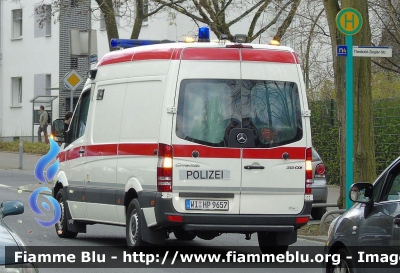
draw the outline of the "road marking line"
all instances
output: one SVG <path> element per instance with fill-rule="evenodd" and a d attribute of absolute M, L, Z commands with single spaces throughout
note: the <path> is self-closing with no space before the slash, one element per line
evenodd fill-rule
<path fill-rule="evenodd" d="M 5 184 L 0 184 L 0 187 L 6 188 L 10 188 L 13 186 L 3 185 Z"/>

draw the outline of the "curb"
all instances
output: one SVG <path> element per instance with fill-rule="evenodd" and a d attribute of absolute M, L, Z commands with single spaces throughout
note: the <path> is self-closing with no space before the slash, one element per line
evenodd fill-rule
<path fill-rule="evenodd" d="M 24 192 L 32 192 L 37 189 L 42 187 L 46 187 L 50 189 L 50 190 L 52 189 L 48 186 L 45 185 L 51 185 L 52 187 L 52 184 L 30 184 L 28 185 L 18 187 L 18 190 L 20 190 Z M 50 192 L 46 191 L 41 193 L 40 194 L 51 196 L 53 194 Z"/>
<path fill-rule="evenodd" d="M 328 241 L 328 237 L 326 236 L 320 236 L 318 237 L 312 236 L 298 235 L 297 237 L 301 239 L 307 240 L 320 242 L 325 243 Z M 325 237 L 327 238 L 324 238 Z"/>

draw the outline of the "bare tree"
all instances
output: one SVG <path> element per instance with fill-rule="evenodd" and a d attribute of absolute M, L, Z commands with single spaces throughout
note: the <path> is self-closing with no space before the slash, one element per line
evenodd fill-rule
<path fill-rule="evenodd" d="M 300 2 L 300 0 L 292 0 L 288 1 L 276 0 L 253 0 L 243 1 L 221 0 L 187 0 L 180 3 L 175 3 L 168 6 L 180 13 L 185 15 L 192 19 L 197 24 L 207 24 L 217 37 L 221 37 L 222 34 L 226 34 L 231 41 L 234 37 L 230 31 L 230 27 L 246 18 L 250 18 L 250 23 L 247 34 L 247 42 L 252 42 L 267 30 L 276 24 L 280 18 L 284 18 L 273 37 L 279 42 L 291 23 Z M 264 13 L 270 13 L 266 18 L 271 18 L 268 23 L 260 24 L 260 19 Z M 166 0 L 152 0 L 161 5 L 169 5 L 172 1 Z M 272 11 L 268 11 L 268 6 L 273 7 Z"/>

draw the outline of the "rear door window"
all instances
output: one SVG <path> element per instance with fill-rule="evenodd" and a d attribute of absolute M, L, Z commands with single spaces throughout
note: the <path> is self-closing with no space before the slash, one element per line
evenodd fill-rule
<path fill-rule="evenodd" d="M 234 128 L 250 128 L 254 133 L 254 148 L 266 148 L 278 146 L 298 141 L 302 138 L 301 110 L 297 85 L 292 82 L 255 80 L 203 79 L 188 79 L 181 82 L 178 105 L 176 133 L 178 137 L 192 142 L 215 147 L 228 147 L 229 132 Z"/>

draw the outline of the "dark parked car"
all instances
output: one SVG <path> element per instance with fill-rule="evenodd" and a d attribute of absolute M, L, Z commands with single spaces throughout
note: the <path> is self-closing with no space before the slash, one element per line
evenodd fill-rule
<path fill-rule="evenodd" d="M 23 204 L 19 201 L 5 201 L 1 203 L 0 212 L 0 272 L 31 273 L 36 273 L 38 272 L 34 265 L 30 263 L 16 264 L 12 265 L 8 264 L 6 269 L 6 256 L 5 247 L 8 246 L 18 247 L 22 251 L 26 250 L 24 245 L 20 238 L 13 232 L 13 230 L 4 223 L 3 218 L 10 215 L 16 215 L 24 213 L 24 208 Z"/>
<path fill-rule="evenodd" d="M 351 209 L 333 221 L 330 226 L 328 234 L 328 241 L 324 252 L 332 254 L 340 253 L 342 258 L 340 265 L 325 264 L 326 272 L 377 272 L 378 268 L 373 268 L 373 263 L 360 263 L 356 264 L 360 248 L 367 247 L 372 251 L 376 251 L 394 253 L 399 253 L 400 239 L 400 156 L 381 174 L 373 184 L 367 183 L 356 183 L 351 186 L 349 196 L 352 201 L 355 202 Z M 379 272 L 385 271 L 398 272 L 398 267 L 387 268 L 379 269 Z M 345 258 L 348 256 L 354 257 L 352 259 Z"/>
<path fill-rule="evenodd" d="M 326 171 L 325 166 L 320 156 L 314 148 L 312 150 L 312 156 L 313 178 L 312 190 L 313 196 L 313 204 L 320 203 L 327 203 L 327 198 L 328 192 L 327 188 Z M 312 218 L 316 220 L 320 220 L 326 211 L 326 207 L 313 207 L 311 214 Z"/>

